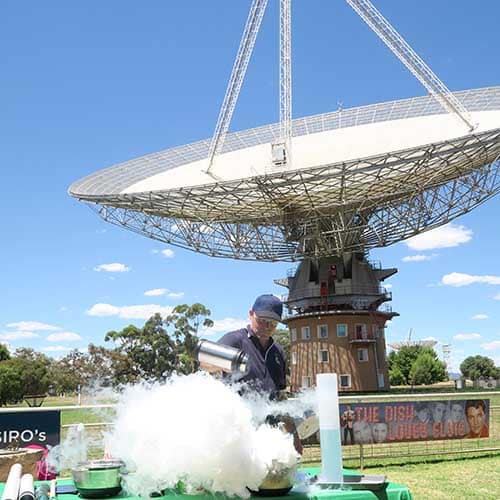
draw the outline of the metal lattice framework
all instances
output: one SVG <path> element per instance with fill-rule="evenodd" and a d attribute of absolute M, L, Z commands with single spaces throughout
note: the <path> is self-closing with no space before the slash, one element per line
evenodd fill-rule
<path fill-rule="evenodd" d="M 252 260 L 291 261 L 305 257 L 324 256 L 388 245 L 453 220 L 495 195 L 500 189 L 500 128 L 409 149 L 305 169 L 284 170 L 277 173 L 169 190 L 123 194 L 124 189 L 141 179 L 183 164 L 206 158 L 209 152 L 209 142 L 205 141 L 168 150 L 124 163 L 83 179 L 71 186 L 70 193 L 77 198 L 91 203 L 105 220 L 158 240 L 213 256 Z M 314 116 L 293 121 L 293 137 L 329 130 L 398 119 L 442 114 L 443 110 L 436 100 L 429 96 L 350 109 L 340 112 Z M 224 145 L 226 151 L 272 142 L 280 133 L 280 123 L 228 135 Z M 470 112 L 500 109 L 500 87 L 456 93 Z"/>

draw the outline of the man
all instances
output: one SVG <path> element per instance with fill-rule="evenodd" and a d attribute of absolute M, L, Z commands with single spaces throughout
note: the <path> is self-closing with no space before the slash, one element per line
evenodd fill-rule
<path fill-rule="evenodd" d="M 443 421 L 446 415 L 446 404 L 443 402 L 432 402 L 431 405 L 431 410 L 432 420 L 434 423 Z"/>
<path fill-rule="evenodd" d="M 486 407 L 483 400 L 467 400 L 465 407 L 465 413 L 467 421 L 469 425 L 470 431 L 466 438 L 480 438 L 489 436 L 489 432 L 486 423 Z"/>
<path fill-rule="evenodd" d="M 258 296 L 249 312 L 249 325 L 245 328 L 227 333 L 220 339 L 219 343 L 240 349 L 249 357 L 248 373 L 240 381 L 247 382 L 249 386 L 258 391 L 263 391 L 269 394 L 270 399 L 280 399 L 280 392 L 286 388 L 286 361 L 284 349 L 271 337 L 282 318 L 283 306 L 281 301 L 273 295 L 268 294 Z M 298 453 L 302 454 L 303 448 L 293 420 L 287 416 L 268 416 L 268 423 L 277 425 L 278 421 L 283 422 L 286 431 L 294 436 L 294 445 Z"/>
<path fill-rule="evenodd" d="M 344 438 L 344 444 L 347 445 L 347 440 L 348 434 L 350 437 L 350 443 L 354 445 L 354 437 L 353 426 L 355 418 L 355 414 L 350 405 L 347 405 L 346 408 L 341 417 L 341 423 L 344 428 L 343 436 Z"/>
<path fill-rule="evenodd" d="M 388 424 L 384 422 L 377 422 L 379 423 L 374 423 L 372 426 L 372 430 L 373 442 L 376 443 L 382 443 L 386 441 L 387 440 L 388 428 Z"/>
<path fill-rule="evenodd" d="M 372 443 L 372 436 L 371 427 L 369 423 L 363 420 L 354 422 L 353 427 L 354 437 L 356 444 L 368 444 Z"/>
<path fill-rule="evenodd" d="M 241 380 L 247 383 L 256 390 L 267 392 L 271 399 L 277 399 L 286 386 L 286 375 L 285 354 L 282 347 L 272 339 L 272 335 L 282 318 L 282 311 L 283 307 L 281 301 L 272 294 L 258 296 L 249 312 L 249 325 L 245 328 L 225 334 L 218 342 L 243 350 L 249 359 L 249 371 Z"/>
<path fill-rule="evenodd" d="M 462 403 L 458 401 L 459 402 L 453 402 L 450 404 L 449 419 L 452 422 L 458 422 L 463 421 L 464 416 L 464 412 L 463 408 Z"/>

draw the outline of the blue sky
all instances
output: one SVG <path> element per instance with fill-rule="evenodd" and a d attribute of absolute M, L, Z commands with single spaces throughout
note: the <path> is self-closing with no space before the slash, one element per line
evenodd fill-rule
<path fill-rule="evenodd" d="M 71 348 L 84 348 L 89 342 L 102 343 L 106 331 L 132 323 L 141 324 L 152 310 L 198 301 L 208 306 L 217 325 L 213 338 L 244 321 L 253 297 L 262 292 L 283 293 L 271 280 L 285 275 L 290 263 L 267 264 L 216 259 L 164 245 L 104 223 L 87 208 L 67 195 L 68 185 L 83 176 L 120 161 L 211 136 L 250 2 L 225 0 L 172 2 L 115 0 L 75 2 L 49 0 L 45 2 L 4 0 L 0 9 L 0 123 L 2 179 L 2 214 L 0 339 L 12 347 L 29 346 L 58 357 Z M 399 267 L 399 273 L 391 279 L 394 309 L 401 314 L 387 329 L 388 341 L 404 339 L 411 327 L 416 338 L 432 337 L 452 346 L 454 368 L 468 355 L 478 353 L 492 357 L 500 365 L 500 281 L 498 219 L 500 200 L 499 196 L 419 244 L 400 243 L 371 253 L 387 267 Z M 424 90 L 356 15 L 344 1 L 293 1 L 293 92 L 295 117 L 336 110 L 339 102 L 346 107 L 426 94 Z M 471 2 L 444 0 L 433 2 L 383 0 L 375 4 L 452 90 L 498 85 L 500 81 L 498 26 L 500 4 L 494 0 L 485 0 L 473 8 Z M 232 123 L 234 131 L 278 120 L 278 1 L 270 0 Z M 401 260 L 418 254 L 424 260 Z"/>

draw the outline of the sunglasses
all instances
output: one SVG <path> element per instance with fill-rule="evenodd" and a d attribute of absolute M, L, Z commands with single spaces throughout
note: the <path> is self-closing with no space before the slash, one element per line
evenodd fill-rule
<path fill-rule="evenodd" d="M 259 324 L 271 326 L 269 327 L 275 327 L 278 325 L 278 321 L 264 318 L 260 318 L 255 315 L 255 318 Z"/>

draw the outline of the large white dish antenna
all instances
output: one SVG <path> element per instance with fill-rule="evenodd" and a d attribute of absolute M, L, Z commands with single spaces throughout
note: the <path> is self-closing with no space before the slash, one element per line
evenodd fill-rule
<path fill-rule="evenodd" d="M 214 256 L 275 261 L 324 256 L 388 245 L 445 223 L 475 207 L 499 191 L 500 119 L 500 86 L 454 93 L 467 109 L 475 128 L 469 132 L 454 114 L 445 112 L 436 100 L 429 96 L 366 106 L 293 120 L 293 167 L 272 163 L 271 148 L 280 135 L 279 123 L 227 135 L 223 148 L 207 174 L 210 140 L 170 149 L 119 164 L 75 182 L 68 191 L 74 198 L 93 204 L 104 219 L 159 240 Z"/>

